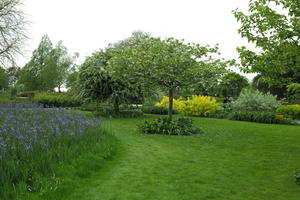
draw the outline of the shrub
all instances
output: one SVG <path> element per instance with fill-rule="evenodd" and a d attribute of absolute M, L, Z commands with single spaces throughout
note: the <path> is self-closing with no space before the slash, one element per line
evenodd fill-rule
<path fill-rule="evenodd" d="M 57 94 L 39 93 L 41 94 L 36 94 L 34 98 L 34 102 L 41 104 L 45 107 L 76 107 L 81 105 L 82 103 L 83 102 L 79 99 L 69 95 L 65 94 Z"/>
<path fill-rule="evenodd" d="M 150 106 L 143 106 L 142 108 L 142 112 L 149 114 L 157 114 L 164 115 L 168 114 L 168 109 L 164 107 Z M 173 110 L 173 114 L 178 114 L 178 111 L 177 110 Z"/>
<path fill-rule="evenodd" d="M 296 170 L 298 171 L 295 171 L 294 176 L 294 180 L 296 183 L 300 185 L 300 170 Z"/>
<path fill-rule="evenodd" d="M 24 91 L 20 93 L 16 96 L 21 97 L 27 97 L 31 99 L 34 98 L 34 97 L 37 92 L 35 91 Z"/>
<path fill-rule="evenodd" d="M 185 115 L 198 116 L 206 116 L 211 113 L 215 112 L 218 106 L 218 103 L 217 103 L 215 98 L 211 97 L 205 96 L 192 95 L 192 97 L 187 99 L 186 101 L 181 98 L 177 99 L 174 99 L 173 105 L 175 110 L 177 110 L 181 113 Z M 156 106 L 161 107 L 168 108 L 169 98 L 165 96 L 164 96 L 160 102 L 155 105 Z"/>
<path fill-rule="evenodd" d="M 275 109 L 281 105 L 281 101 L 277 101 L 276 96 L 271 95 L 270 93 L 264 94 L 258 91 L 254 90 L 244 90 L 240 95 L 236 101 L 232 102 L 232 109 L 236 110 L 253 111 L 275 111 Z"/>
<path fill-rule="evenodd" d="M 217 112 L 211 113 L 209 113 L 207 117 L 214 118 L 224 119 L 228 118 L 228 116 L 230 112 L 229 110 L 223 108 L 223 109 L 221 108 L 219 108 L 215 111 Z"/>
<path fill-rule="evenodd" d="M 300 95 L 300 83 L 293 83 L 287 86 L 287 91 L 289 95 Z"/>
<path fill-rule="evenodd" d="M 287 118 L 283 117 L 278 117 L 275 112 L 268 112 L 246 111 L 232 111 L 228 116 L 229 119 L 233 120 L 246 121 L 262 123 L 290 123 L 290 120 Z"/>
<path fill-rule="evenodd" d="M 159 118 L 152 121 L 145 121 L 143 124 L 139 125 L 139 129 L 142 133 L 153 134 L 177 135 L 190 135 L 200 133 L 204 132 L 202 130 L 194 126 L 193 125 L 192 119 L 188 118 L 179 118 L 174 120 L 170 122 L 168 122 L 166 118 Z"/>
<path fill-rule="evenodd" d="M 144 116 L 142 115 L 144 114 L 140 111 L 130 110 L 125 110 L 118 112 L 116 112 L 111 109 L 105 109 L 107 110 L 100 109 L 100 111 L 98 111 L 94 112 L 94 115 L 97 116 L 105 117 L 120 118 L 136 118 Z"/>
<path fill-rule="evenodd" d="M 285 115 L 294 119 L 300 119 L 300 105 L 283 105 L 279 107 L 278 107 L 276 111 L 277 113 Z"/>
<path fill-rule="evenodd" d="M 182 101 L 181 105 L 179 106 L 178 110 L 185 115 L 198 116 L 207 116 L 212 113 L 215 113 L 218 107 L 218 103 L 217 103 L 215 98 L 207 96 L 205 96 L 191 95 L 193 96 L 186 101 Z"/>
<path fill-rule="evenodd" d="M 168 109 L 169 103 L 169 97 L 165 96 L 163 96 L 161 101 L 160 102 L 155 104 L 156 107 L 163 107 Z M 180 98 L 178 99 L 173 99 L 173 109 L 175 110 L 179 110 L 179 109 L 182 105 L 182 101 L 181 101 L 182 99 Z"/>

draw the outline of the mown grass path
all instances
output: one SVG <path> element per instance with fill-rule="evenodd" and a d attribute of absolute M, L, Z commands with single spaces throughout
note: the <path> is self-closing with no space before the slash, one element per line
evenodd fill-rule
<path fill-rule="evenodd" d="M 195 124 L 205 130 L 205 134 L 193 136 L 171 136 L 139 134 L 136 130 L 136 124 L 145 119 L 120 119 L 106 120 L 105 125 L 108 129 L 112 130 L 119 142 L 117 152 L 113 159 L 105 163 L 103 167 L 91 177 L 81 183 L 79 187 L 74 188 L 62 199 L 77 200 L 133 200 L 137 199 L 150 200 L 235 200 L 299 200 L 300 194 L 300 187 L 293 182 L 293 174 L 295 169 L 300 168 L 300 127 L 281 125 L 271 125 L 223 120 L 195 118 Z M 147 116 L 147 118 L 153 118 L 158 116 Z"/>

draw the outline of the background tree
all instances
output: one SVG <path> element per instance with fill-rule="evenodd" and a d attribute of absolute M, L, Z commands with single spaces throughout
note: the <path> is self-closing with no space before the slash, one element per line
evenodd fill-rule
<path fill-rule="evenodd" d="M 142 84 L 143 87 L 151 87 L 155 86 L 168 91 L 169 101 L 168 121 L 172 121 L 173 98 L 175 90 L 184 88 L 202 79 L 201 74 L 206 68 L 206 63 L 211 60 L 210 53 L 217 53 L 217 48 L 211 48 L 207 46 L 201 46 L 198 44 L 187 44 L 180 40 L 169 38 L 165 40 L 158 38 L 154 38 L 147 36 L 143 36 L 134 40 L 127 41 L 132 44 L 128 48 L 122 49 L 115 54 L 115 56 L 110 59 L 110 65 L 114 72 L 116 77 L 129 81 L 133 80 Z"/>
<path fill-rule="evenodd" d="M 9 86 L 14 87 L 17 82 L 17 81 L 19 77 L 20 71 L 21 69 L 19 67 L 15 66 L 10 66 L 12 67 L 7 68 L 6 71 L 9 77 Z"/>
<path fill-rule="evenodd" d="M 21 53 L 20 49 L 23 43 L 26 38 L 26 25 L 28 24 L 25 20 L 24 14 L 20 8 L 21 6 L 21 0 L 1 0 L 0 3 L 0 64 L 5 66 L 7 61 L 14 63 L 16 54 L 20 54 Z"/>
<path fill-rule="evenodd" d="M 238 97 L 243 88 L 249 86 L 249 82 L 248 82 L 247 78 L 235 72 L 233 72 L 231 71 L 223 76 L 218 86 L 219 93 L 223 96 L 225 97 L 229 96 Z"/>
<path fill-rule="evenodd" d="M 241 37 L 245 38 L 256 46 L 259 52 L 252 51 L 243 46 L 238 48 L 240 56 L 242 67 L 241 69 L 245 72 L 251 72 L 259 73 L 261 77 L 259 81 L 267 83 L 269 87 L 278 88 L 286 88 L 287 85 L 293 82 L 300 82 L 300 49 L 299 45 L 300 29 L 300 8 L 298 0 L 250 0 L 249 7 L 249 15 L 245 14 L 237 10 L 233 11 L 233 13 L 236 18 L 241 24 L 239 31 Z M 284 96 L 282 92 L 283 90 L 279 90 L 275 91 L 270 91 L 282 97 Z"/>
<path fill-rule="evenodd" d="M 8 88 L 9 86 L 9 76 L 6 71 L 6 70 L 0 67 L 0 90 L 3 90 Z"/>
<path fill-rule="evenodd" d="M 52 91 L 57 87 L 60 93 L 61 86 L 66 83 L 65 82 L 69 73 L 70 73 L 77 55 L 71 56 L 67 53 L 67 48 L 62 45 L 62 41 L 59 41 L 57 45 L 53 48 L 52 42 L 46 34 L 42 39 L 37 49 L 33 51 L 31 59 L 22 69 L 20 73 L 20 80 L 17 82 L 20 84 L 24 84 L 26 90 Z"/>
<path fill-rule="evenodd" d="M 141 94 L 139 88 L 131 82 L 126 81 L 128 80 L 116 79 L 112 78 L 112 71 L 108 67 L 108 61 L 112 55 L 112 51 L 106 51 L 100 50 L 100 51 L 93 53 L 93 55 L 87 58 L 81 66 L 79 70 L 78 76 L 78 80 L 76 84 L 79 94 L 82 98 L 93 100 L 98 102 L 108 100 L 112 103 L 116 112 L 119 112 L 119 105 L 123 103 L 130 103 L 129 100 L 138 98 Z"/>

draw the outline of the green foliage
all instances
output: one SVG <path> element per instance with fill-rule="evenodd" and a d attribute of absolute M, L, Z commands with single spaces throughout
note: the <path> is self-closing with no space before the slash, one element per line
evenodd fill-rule
<path fill-rule="evenodd" d="M 53 48 L 52 42 L 46 34 L 42 39 L 37 49 L 33 51 L 31 59 L 20 71 L 20 77 L 17 84 L 23 84 L 26 90 L 52 91 L 53 91 L 56 86 L 59 90 L 65 82 L 68 75 L 73 65 L 74 60 L 78 55 L 70 56 L 67 51 L 66 47 L 62 45 L 62 41 L 59 41 L 57 45 Z"/>
<path fill-rule="evenodd" d="M 142 108 L 142 112 L 146 113 L 147 114 L 154 114 L 167 115 L 168 113 L 168 109 L 166 107 L 150 106 L 143 106 Z M 178 111 L 177 110 L 173 110 L 173 114 L 178 114 Z"/>
<path fill-rule="evenodd" d="M 287 86 L 288 98 L 290 103 L 300 103 L 300 84 L 298 83 L 293 83 Z"/>
<path fill-rule="evenodd" d="M 275 112 L 258 111 L 254 112 L 256 111 L 232 111 L 228 116 L 229 119 L 232 120 L 247 121 L 261 123 L 269 123 L 273 124 L 282 123 L 290 123 L 290 120 L 286 118 L 282 118 L 282 119 L 277 117 Z"/>
<path fill-rule="evenodd" d="M 240 95 L 236 101 L 232 102 L 232 106 L 231 104 L 232 109 L 236 110 L 255 111 L 275 111 L 276 108 L 281 105 L 281 101 L 277 101 L 276 96 L 274 96 L 268 93 L 266 94 L 262 94 L 264 93 L 254 90 L 244 90 Z"/>
<path fill-rule="evenodd" d="M 44 93 L 38 93 L 40 94 L 36 94 L 34 98 L 34 102 L 41 104 L 45 107 L 77 107 L 81 105 L 83 103 L 79 98 L 65 94 L 60 93 L 56 94 Z"/>
<path fill-rule="evenodd" d="M 167 118 L 159 118 L 152 121 L 146 121 L 142 124 L 139 125 L 139 129 L 142 133 L 153 134 L 177 135 L 191 135 L 200 133 L 204 132 L 202 130 L 194 126 L 193 123 L 192 119 L 188 118 L 178 118 L 170 122 L 169 122 Z"/>
<path fill-rule="evenodd" d="M 300 170 L 296 170 L 298 171 L 295 171 L 294 176 L 294 180 L 296 183 L 300 185 Z"/>
<path fill-rule="evenodd" d="M 286 116 L 290 117 L 294 119 L 300 119 L 300 105 L 283 105 L 279 107 L 278 107 L 276 111 L 277 113 L 282 114 Z"/>
<path fill-rule="evenodd" d="M 230 72 L 226 74 L 223 76 L 220 83 L 217 87 L 218 92 L 220 95 L 221 96 L 226 97 L 231 96 L 238 97 L 243 88 L 244 88 L 250 85 L 249 84 L 247 78 L 237 73 L 233 72 Z"/>
<path fill-rule="evenodd" d="M 38 91 L 24 91 L 20 92 L 17 96 L 22 97 L 27 97 L 31 99 L 34 98 L 34 97 L 37 92 Z"/>
<path fill-rule="evenodd" d="M 179 112 L 183 113 L 184 115 L 199 116 L 207 116 L 211 113 L 214 113 L 217 109 L 218 105 L 215 98 L 206 96 L 193 95 L 185 101 L 181 101 L 181 105 L 180 103 L 178 107 Z"/>
<path fill-rule="evenodd" d="M 134 101 L 140 102 L 143 95 L 142 95 L 140 87 L 131 81 L 124 79 L 119 79 L 114 77 L 110 68 L 107 67 L 107 63 L 112 53 L 108 51 L 100 51 L 93 53 L 93 55 L 87 58 L 80 68 L 79 70 L 78 79 L 76 86 L 80 96 L 85 99 L 89 99 L 95 101 L 103 101 L 108 100 L 113 104 L 115 111 L 119 111 L 119 106 L 123 103 L 127 104 L 132 102 L 137 103 Z"/>
<path fill-rule="evenodd" d="M 116 52 L 115 56 L 110 59 L 110 65 L 114 70 L 116 76 L 126 80 L 134 80 L 146 87 L 152 88 L 157 87 L 163 90 L 167 90 L 170 101 L 169 108 L 169 114 L 168 118 L 170 122 L 172 118 L 173 93 L 175 89 L 189 87 L 193 84 L 205 79 L 204 74 L 207 74 L 208 69 L 217 66 L 216 63 L 221 63 L 221 60 L 212 60 L 210 55 L 218 53 L 217 47 L 202 46 L 198 44 L 185 43 L 183 40 L 178 40 L 173 38 L 169 38 L 164 40 L 160 38 L 155 38 L 147 36 L 143 36 L 126 41 L 131 45 Z"/>
<path fill-rule="evenodd" d="M 97 110 L 99 111 L 94 112 L 94 115 L 97 116 L 108 118 L 136 118 L 143 117 L 143 112 L 135 110 L 121 110 L 117 112 L 113 109 L 108 107 L 108 108 L 99 107 L 101 108 Z"/>
<path fill-rule="evenodd" d="M 6 70 L 0 67 L 0 90 L 3 90 L 8 88 L 9 84 L 9 76 L 6 71 Z"/>
<path fill-rule="evenodd" d="M 217 112 L 212 113 L 208 113 L 210 114 L 206 117 L 214 118 L 225 119 L 229 118 L 228 117 L 228 116 L 231 112 L 231 110 L 226 109 L 218 107 L 219 108 L 215 111 Z"/>
<path fill-rule="evenodd" d="M 300 78 L 300 67 L 299 24 L 299 1 L 291 0 L 250 0 L 249 7 L 249 14 L 243 13 L 237 10 L 233 11 L 234 17 L 242 24 L 239 30 L 239 34 L 257 47 L 258 51 L 252 51 L 243 46 L 243 47 L 238 48 L 242 66 L 242 70 L 247 73 L 259 73 L 263 76 L 261 80 L 271 86 L 278 88 L 284 88 L 293 82 L 299 82 Z"/>

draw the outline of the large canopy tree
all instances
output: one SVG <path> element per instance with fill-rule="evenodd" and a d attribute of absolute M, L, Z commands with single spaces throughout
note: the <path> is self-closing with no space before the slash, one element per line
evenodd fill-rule
<path fill-rule="evenodd" d="M 249 73 L 260 73 L 260 81 L 267 83 L 269 87 L 276 88 L 284 88 L 289 84 L 293 82 L 300 82 L 300 49 L 299 45 L 300 37 L 300 7 L 299 0 L 250 0 L 249 7 L 249 14 L 246 14 L 237 10 L 232 12 L 241 25 L 240 29 L 238 30 L 241 37 L 245 38 L 250 42 L 254 44 L 257 49 L 257 52 L 248 49 L 244 46 L 238 48 L 238 53 L 239 51 L 243 71 Z M 280 92 L 276 95 L 283 96 L 282 92 Z"/>
<path fill-rule="evenodd" d="M 20 8 L 22 1 L 20 0 L 1 0 L 0 3 L 0 64 L 4 66 L 7 64 L 7 61 L 14 63 L 16 54 L 21 54 L 21 47 L 23 43 L 26 38 L 26 26 L 28 23 L 25 19 L 23 11 Z"/>
<path fill-rule="evenodd" d="M 211 54 L 217 53 L 217 47 L 202 46 L 198 44 L 185 43 L 184 41 L 170 38 L 164 40 L 159 38 L 153 38 L 146 35 L 143 35 L 133 40 L 128 40 L 129 46 L 130 47 L 121 49 L 111 58 L 109 63 L 114 72 L 114 76 L 129 81 L 136 81 L 149 88 L 158 87 L 168 91 L 169 101 L 168 121 L 170 122 L 172 119 L 173 99 L 174 91 L 180 89 L 191 86 L 190 85 L 203 80 L 202 74 L 204 73 L 212 59 Z"/>

